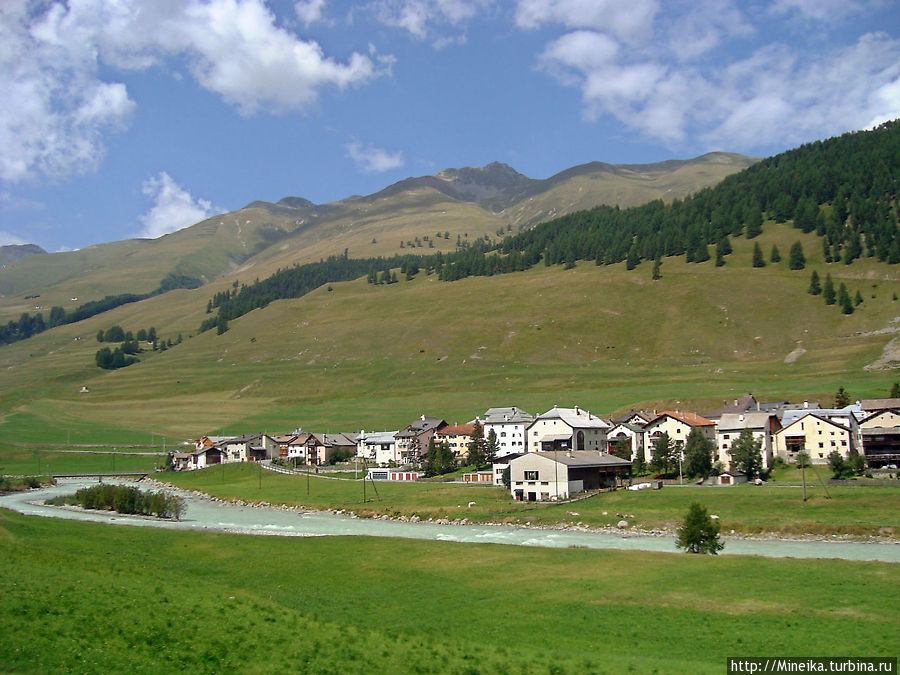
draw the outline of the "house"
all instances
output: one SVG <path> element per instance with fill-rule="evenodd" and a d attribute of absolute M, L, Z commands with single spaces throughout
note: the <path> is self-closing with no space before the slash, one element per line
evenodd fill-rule
<path fill-rule="evenodd" d="M 643 462 L 649 460 L 649 454 L 645 446 L 646 435 L 643 426 L 626 422 L 620 422 L 611 428 L 607 433 L 607 445 L 606 452 L 610 454 L 620 444 L 625 443 L 631 452 L 631 458 L 634 463 L 640 458 Z"/>
<path fill-rule="evenodd" d="M 341 433 L 310 433 L 305 443 L 305 453 L 307 458 L 307 463 L 319 466 L 327 464 L 332 461 L 333 456 L 337 453 L 345 457 L 351 457 L 357 454 L 357 436 Z"/>
<path fill-rule="evenodd" d="M 570 408 L 555 407 L 539 416 L 527 427 L 527 452 L 533 452 L 568 449 L 569 450 L 602 452 L 606 447 L 606 433 L 610 426 L 606 421 L 578 407 Z"/>
<path fill-rule="evenodd" d="M 278 456 L 279 445 L 274 438 L 266 434 L 251 434 L 226 439 L 222 443 L 224 451 L 223 461 L 234 462 L 257 461 L 263 459 L 271 459 Z"/>
<path fill-rule="evenodd" d="M 760 441 L 763 469 L 771 466 L 774 455 L 774 433 L 782 427 L 776 414 L 769 412 L 747 412 L 738 414 L 732 413 L 726 413 L 721 415 L 716 428 L 716 448 L 714 454 L 714 461 L 721 462 L 726 471 L 730 471 L 732 467 L 731 447 L 744 429 L 749 429 L 755 441 Z"/>
<path fill-rule="evenodd" d="M 446 442 L 457 460 L 461 459 L 468 456 L 468 448 L 469 444 L 472 440 L 472 435 L 474 428 L 474 424 L 459 424 L 445 426 L 433 434 L 433 439 L 436 446 Z"/>
<path fill-rule="evenodd" d="M 522 456 L 525 453 L 514 453 L 516 454 L 506 455 L 495 460 L 492 465 L 493 477 L 493 484 L 496 486 L 503 486 L 503 473 L 509 468 L 509 464 L 512 460 Z"/>
<path fill-rule="evenodd" d="M 190 452 L 178 453 L 173 454 L 174 470 L 193 470 L 205 468 L 209 466 L 220 464 L 222 461 L 222 452 L 218 447 L 212 446 L 205 446 L 194 450 Z"/>
<path fill-rule="evenodd" d="M 900 399 L 896 398 L 885 398 L 881 399 L 862 399 L 859 404 L 862 413 L 858 415 L 858 419 L 862 420 L 878 413 L 889 410 L 900 411 Z"/>
<path fill-rule="evenodd" d="M 615 486 L 622 477 L 630 474 L 632 463 L 614 456 L 592 451 L 541 452 L 529 452 L 510 461 L 510 488 L 513 498 L 519 501 L 554 501 L 568 498 L 572 495 L 588 490 Z"/>
<path fill-rule="evenodd" d="M 872 412 L 859 423 L 862 439 L 862 450 L 869 468 L 881 468 L 887 466 L 900 466 L 900 409 L 890 408 Z M 866 401 L 862 401 L 862 406 L 866 413 Z M 893 401 L 897 399 L 886 399 Z"/>
<path fill-rule="evenodd" d="M 711 476 L 704 482 L 711 485 L 728 486 L 735 485 L 748 482 L 748 476 L 742 472 L 724 472 L 715 476 Z"/>
<path fill-rule="evenodd" d="M 782 426 L 785 427 L 811 412 L 821 418 L 829 420 L 850 429 L 852 433 L 851 442 L 851 453 L 859 452 L 862 447 L 862 437 L 858 421 L 863 415 L 861 406 L 858 402 L 841 408 L 834 408 L 824 409 L 820 408 L 808 410 L 802 409 L 785 411 L 781 419 Z"/>
<path fill-rule="evenodd" d="M 652 453 L 653 446 L 663 433 L 667 434 L 670 440 L 674 442 L 676 446 L 680 447 L 683 457 L 683 449 L 687 438 L 693 429 L 699 429 L 708 440 L 715 442 L 715 436 L 716 424 L 712 421 L 693 412 L 673 411 L 663 411 L 645 427 L 646 439 L 646 445 L 648 453 Z"/>
<path fill-rule="evenodd" d="M 366 432 L 362 430 L 357 437 L 357 455 L 366 459 L 373 461 L 380 466 L 385 466 L 392 463 L 397 463 L 399 459 L 397 452 L 396 435 L 399 431 Z"/>
<path fill-rule="evenodd" d="M 716 422 L 720 420 L 723 415 L 738 415 L 750 412 L 758 412 L 759 404 L 752 394 L 748 394 L 732 401 L 723 401 L 723 405 L 719 408 L 705 415 L 706 418 Z"/>
<path fill-rule="evenodd" d="M 800 451 L 805 451 L 813 463 L 823 464 L 828 462 L 828 457 L 834 450 L 838 451 L 845 460 L 856 452 L 854 440 L 859 431 L 854 418 L 830 418 L 820 415 L 818 411 L 811 411 L 789 423 L 775 433 L 775 454 L 788 462 L 795 462 Z"/>
<path fill-rule="evenodd" d="M 496 457 L 526 452 L 526 429 L 534 420 L 534 416 L 516 407 L 511 407 L 498 407 L 490 408 L 485 412 L 483 426 L 486 440 L 490 431 L 494 430 L 497 440 L 497 446 Z"/>
<path fill-rule="evenodd" d="M 428 417 L 423 414 L 400 431 L 395 436 L 397 448 L 398 460 L 401 464 L 418 463 L 427 453 L 428 442 L 436 432 L 447 425 L 446 421 L 438 418 Z"/>
<path fill-rule="evenodd" d="M 637 426 L 644 427 L 657 416 L 656 413 L 652 413 L 645 411 L 635 411 L 633 409 L 626 414 L 612 420 L 612 425 L 614 426 L 620 424 L 631 424 Z"/>

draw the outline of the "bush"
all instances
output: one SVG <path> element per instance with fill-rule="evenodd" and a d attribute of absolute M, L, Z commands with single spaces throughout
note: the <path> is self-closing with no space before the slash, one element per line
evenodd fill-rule
<path fill-rule="evenodd" d="M 184 499 L 174 495 L 168 495 L 163 491 L 145 493 L 133 486 L 119 486 L 107 484 L 99 484 L 91 487 L 79 489 L 72 497 L 64 498 L 62 503 L 78 505 L 85 509 L 98 510 L 112 510 L 124 514 L 153 515 L 162 518 L 172 518 L 179 520 L 185 509 Z M 56 504 L 58 498 L 46 503 Z"/>

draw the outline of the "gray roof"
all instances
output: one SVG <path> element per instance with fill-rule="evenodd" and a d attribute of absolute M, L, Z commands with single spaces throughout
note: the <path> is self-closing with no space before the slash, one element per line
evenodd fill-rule
<path fill-rule="evenodd" d="M 775 414 L 770 412 L 750 412 L 742 414 L 723 414 L 719 420 L 717 427 L 717 431 L 725 431 L 749 429 L 763 429 L 767 427 L 771 418 Z"/>
<path fill-rule="evenodd" d="M 395 442 L 395 437 L 398 431 L 369 432 L 365 432 L 359 436 L 359 440 L 368 444 L 382 444 Z"/>
<path fill-rule="evenodd" d="M 539 452 L 533 454 L 550 459 L 566 466 L 581 467 L 600 467 L 631 466 L 633 462 L 611 455 L 588 451 L 572 451 L 567 453 Z"/>
<path fill-rule="evenodd" d="M 738 414 L 756 410 L 759 405 L 751 393 L 729 402 L 725 402 L 722 407 L 713 411 L 705 416 L 709 419 L 722 417 L 727 414 Z"/>
<path fill-rule="evenodd" d="M 446 423 L 443 419 L 436 418 L 423 415 L 412 422 L 403 430 L 397 433 L 397 437 L 402 438 L 415 436 L 427 430 L 434 429 Z"/>
<path fill-rule="evenodd" d="M 793 423 L 806 415 L 811 413 L 820 418 L 830 420 L 835 419 L 846 419 L 855 418 L 853 414 L 861 412 L 860 404 L 852 404 L 843 408 L 835 409 L 808 409 L 786 410 L 782 418 L 782 423 L 785 427 Z"/>
<path fill-rule="evenodd" d="M 534 416 L 514 406 L 512 407 L 500 407 L 490 408 L 485 412 L 484 419 L 484 423 L 496 424 L 505 423 L 529 423 L 534 420 Z"/>
<path fill-rule="evenodd" d="M 581 428 L 607 428 L 610 426 L 606 421 L 591 413 L 578 407 L 570 408 L 560 408 L 554 405 L 554 408 L 538 416 L 537 420 L 546 419 L 560 419 L 571 427 L 576 429 Z"/>

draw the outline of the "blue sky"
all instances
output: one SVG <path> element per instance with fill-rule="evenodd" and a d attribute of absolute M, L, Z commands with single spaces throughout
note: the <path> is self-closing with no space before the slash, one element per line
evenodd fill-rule
<path fill-rule="evenodd" d="M 335 0 L 4 0 L 0 11 L 0 243 L 36 243 L 53 252 L 137 236 L 155 237 L 256 200 L 298 196 L 320 203 L 375 191 L 405 177 L 432 173 L 443 168 L 505 162 L 532 178 L 543 178 L 583 162 L 643 163 L 722 150 L 764 156 L 801 144 L 900 117 L 900 5 L 892 0 L 377 0 L 350 2 Z"/>

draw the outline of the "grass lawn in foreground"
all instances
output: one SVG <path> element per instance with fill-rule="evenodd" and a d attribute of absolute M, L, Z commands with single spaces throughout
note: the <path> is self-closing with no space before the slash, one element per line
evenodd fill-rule
<path fill-rule="evenodd" d="M 366 497 L 371 501 L 363 502 L 363 482 L 277 474 L 250 464 L 229 464 L 194 472 L 164 473 L 157 477 L 180 487 L 195 489 L 220 497 L 322 508 L 353 510 L 361 514 L 415 515 L 425 518 L 466 518 L 473 521 L 525 522 L 535 524 L 579 522 L 592 526 L 614 525 L 621 519 L 617 514 L 633 515 L 629 524 L 644 528 L 676 527 L 694 500 L 719 517 L 722 530 L 747 533 L 774 532 L 785 534 L 876 534 L 880 528 L 891 528 L 900 533 L 900 487 L 829 487 L 830 500 L 821 485 L 808 485 L 808 501 L 803 501 L 801 487 L 740 485 L 729 487 L 665 487 L 661 490 L 621 491 L 602 493 L 583 501 L 567 504 L 528 504 L 515 502 L 504 488 L 422 482 L 410 483 L 377 482 L 378 495 L 367 482 Z"/>
<path fill-rule="evenodd" d="M 0 665 L 15 672 L 178 672 L 479 673 L 724 672 L 726 656 L 770 654 L 788 656 L 895 655 L 900 652 L 900 600 L 896 592 L 896 564 L 806 560 L 571 549 L 566 550 L 354 537 L 286 538 L 158 530 L 29 517 L 0 510 L 0 635 Z"/>

